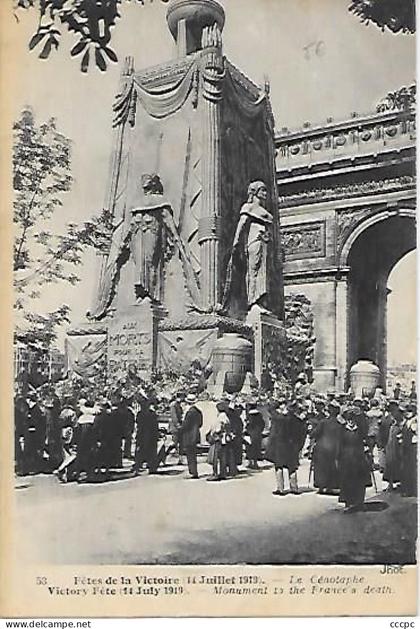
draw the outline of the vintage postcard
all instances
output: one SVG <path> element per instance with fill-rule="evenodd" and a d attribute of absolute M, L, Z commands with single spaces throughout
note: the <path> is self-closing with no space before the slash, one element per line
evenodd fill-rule
<path fill-rule="evenodd" d="M 416 615 L 417 593 L 416 167 L 415 0 L 12 0 L 1 3 L 0 49 L 2 177 L 1 252 L 3 285 L 1 376 L 1 616 L 63 617 Z"/>

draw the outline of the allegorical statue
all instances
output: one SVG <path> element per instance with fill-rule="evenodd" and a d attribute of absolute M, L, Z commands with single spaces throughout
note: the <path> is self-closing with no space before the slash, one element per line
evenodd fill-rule
<path fill-rule="evenodd" d="M 135 273 L 134 288 L 136 299 L 147 297 L 156 302 L 161 300 L 162 294 L 163 271 L 165 263 L 172 255 L 176 247 L 184 273 L 186 283 L 193 305 L 199 301 L 199 287 L 191 263 L 187 245 L 183 242 L 175 223 L 171 205 L 165 197 L 160 177 L 156 174 L 144 174 L 141 178 L 142 195 L 140 204 L 128 210 L 119 224 L 115 226 L 112 236 L 109 253 L 101 281 L 97 300 L 89 316 L 93 318 L 101 318 L 106 312 L 113 298 L 118 272 L 128 254 L 132 258 Z"/>
<path fill-rule="evenodd" d="M 141 298 L 148 296 L 155 301 L 160 300 L 162 274 L 164 258 L 168 249 L 168 235 L 164 219 L 164 214 L 168 213 L 172 216 L 172 210 L 170 205 L 163 196 L 163 186 L 158 176 L 145 174 L 140 178 L 143 192 L 143 201 L 142 205 L 131 209 L 131 228 L 130 249 L 135 268 L 135 289 L 136 297 Z"/>
<path fill-rule="evenodd" d="M 246 273 L 247 302 L 249 308 L 256 304 L 263 308 L 267 308 L 268 284 L 268 265 L 269 247 L 272 240 L 273 222 L 273 216 L 265 207 L 267 200 L 267 188 L 263 181 L 253 181 L 248 188 L 248 201 L 241 207 L 240 216 L 233 242 L 231 256 L 227 270 L 224 301 L 227 300 L 230 289 L 233 268 L 235 264 L 235 258 L 240 248 L 245 255 L 247 268 Z"/>

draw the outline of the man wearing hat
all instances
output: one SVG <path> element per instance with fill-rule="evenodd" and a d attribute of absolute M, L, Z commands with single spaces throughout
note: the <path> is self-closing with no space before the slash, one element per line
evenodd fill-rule
<path fill-rule="evenodd" d="M 289 449 L 289 462 L 288 466 L 291 494 L 299 495 L 297 472 L 299 465 L 300 453 L 304 445 L 307 433 L 307 419 L 306 410 L 301 400 L 296 399 L 288 404 L 288 427 Z"/>
<path fill-rule="evenodd" d="M 202 412 L 197 408 L 196 404 L 197 398 L 193 393 L 189 393 L 185 400 L 187 408 L 182 422 L 179 431 L 182 450 L 186 455 L 190 477 L 193 479 L 198 479 L 197 458 L 197 446 L 200 442 L 200 429 L 203 424 L 203 419 Z"/>
<path fill-rule="evenodd" d="M 142 403 L 141 408 L 136 418 L 137 424 L 136 446 L 135 455 L 135 462 L 133 470 L 137 475 L 142 467 L 143 463 L 146 462 L 149 474 L 155 474 L 158 466 L 158 459 L 157 455 L 159 434 L 158 417 L 156 410 L 156 399 L 150 398 Z"/>
<path fill-rule="evenodd" d="M 242 465 L 243 434 L 243 422 L 241 416 L 243 409 L 239 399 L 230 399 L 227 413 L 229 420 L 231 429 L 233 436 L 230 452 L 230 458 L 228 464 L 229 470 L 232 475 L 236 474 L 238 470 L 238 466 Z"/>

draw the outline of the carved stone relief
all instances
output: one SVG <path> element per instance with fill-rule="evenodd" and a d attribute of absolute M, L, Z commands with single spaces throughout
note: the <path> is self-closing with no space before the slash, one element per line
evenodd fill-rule
<path fill-rule="evenodd" d="M 325 244 L 325 221 L 319 221 L 310 223 L 297 225 L 288 226 L 282 229 L 282 239 L 286 259 L 290 260 L 314 257 L 323 257 L 326 255 Z"/>

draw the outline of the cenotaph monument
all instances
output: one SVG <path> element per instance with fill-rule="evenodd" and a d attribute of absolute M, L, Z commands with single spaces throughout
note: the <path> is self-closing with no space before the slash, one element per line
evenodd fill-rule
<path fill-rule="evenodd" d="M 121 76 L 120 89 L 114 105 L 114 141 L 105 207 L 112 217 L 112 232 L 106 249 L 98 254 L 98 271 L 95 298 L 84 322 L 71 330 L 67 341 L 75 372 L 106 357 L 108 373 L 127 370 L 132 364 L 147 378 L 153 370 L 183 372 L 195 361 L 213 369 L 213 382 L 225 381 L 231 390 L 239 389 L 248 370 L 259 378 L 265 363 L 278 359 L 284 332 L 282 266 L 275 167 L 274 124 L 267 83 L 261 90 L 223 55 L 222 38 L 225 16 L 223 8 L 213 0 L 171 0 L 167 12 L 167 23 L 176 45 L 176 57 L 168 63 L 136 72 L 132 58 L 127 58 Z"/>

